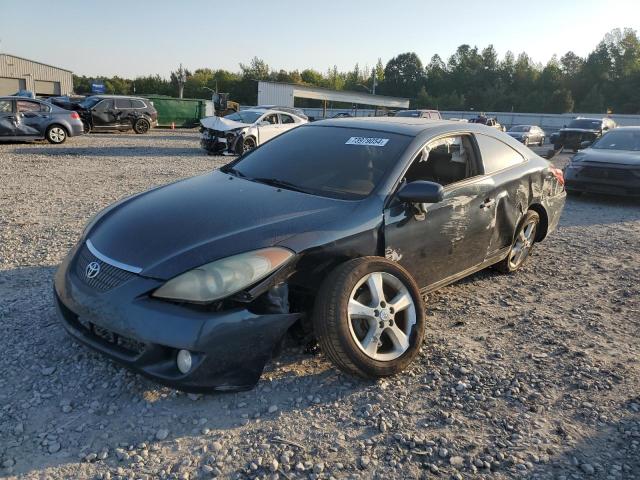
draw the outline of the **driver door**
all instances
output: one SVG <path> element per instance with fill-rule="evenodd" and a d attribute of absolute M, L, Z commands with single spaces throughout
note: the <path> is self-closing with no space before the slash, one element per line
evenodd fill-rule
<path fill-rule="evenodd" d="M 420 151 L 405 175 L 402 183 L 420 180 L 432 181 L 444 186 L 444 196 L 442 201 L 434 204 L 408 205 L 396 199 L 392 200 L 384 215 L 385 252 L 388 259 L 397 261 L 412 273 L 421 287 L 432 286 L 444 282 L 484 262 L 492 234 L 491 223 L 494 217 L 495 200 L 491 198 L 494 187 L 491 180 L 481 175 L 482 168 L 475 139 L 469 134 L 457 134 L 431 141 Z"/>
<path fill-rule="evenodd" d="M 11 99 L 0 99 L 0 137 L 11 137 L 16 135 L 17 118 L 14 112 L 14 101 Z"/>
<path fill-rule="evenodd" d="M 116 121 L 116 117 L 114 111 L 114 103 L 113 99 L 104 99 L 94 106 L 91 111 L 93 128 L 102 129 L 115 127 Z"/>
<path fill-rule="evenodd" d="M 265 114 L 258 122 L 258 137 L 259 144 L 265 143 L 267 141 L 281 133 L 278 115 L 277 113 L 273 113 L 269 114 Z"/>

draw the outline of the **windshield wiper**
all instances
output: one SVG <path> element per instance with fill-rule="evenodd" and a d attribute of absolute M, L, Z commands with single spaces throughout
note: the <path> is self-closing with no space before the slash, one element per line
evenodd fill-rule
<path fill-rule="evenodd" d="M 276 187 L 281 187 L 289 190 L 296 191 L 303 193 L 309 193 L 308 191 L 296 185 L 286 181 L 275 178 L 250 178 L 250 180 Z"/>

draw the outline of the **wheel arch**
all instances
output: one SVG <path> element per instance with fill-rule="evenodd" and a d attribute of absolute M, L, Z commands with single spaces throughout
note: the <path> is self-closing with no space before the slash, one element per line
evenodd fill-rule
<path fill-rule="evenodd" d="M 539 227 L 536 236 L 535 241 L 538 242 L 542 241 L 546 237 L 548 230 L 549 221 L 547 212 L 543 205 L 539 203 L 534 203 L 529 206 L 529 210 L 535 211 L 539 215 L 540 219 Z"/>

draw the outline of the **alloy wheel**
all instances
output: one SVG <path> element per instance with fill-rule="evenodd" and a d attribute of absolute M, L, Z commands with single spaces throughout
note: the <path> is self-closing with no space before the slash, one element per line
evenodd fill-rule
<path fill-rule="evenodd" d="M 410 347 L 410 338 L 413 328 L 416 323 L 416 307 L 408 288 L 395 276 L 386 272 L 373 272 L 362 278 L 355 286 L 350 295 L 348 305 L 348 324 L 353 341 L 362 352 L 373 360 L 382 361 L 389 361 L 394 360 L 403 355 Z"/>
<path fill-rule="evenodd" d="M 513 246 L 509 254 L 509 267 L 514 270 L 520 266 L 526 259 L 529 255 L 534 244 L 537 227 L 537 223 L 534 218 L 522 226 L 516 238 Z"/>
<path fill-rule="evenodd" d="M 49 136 L 50 140 L 54 143 L 61 143 L 65 140 L 66 136 L 66 132 L 60 127 L 52 127 L 49 132 Z"/>

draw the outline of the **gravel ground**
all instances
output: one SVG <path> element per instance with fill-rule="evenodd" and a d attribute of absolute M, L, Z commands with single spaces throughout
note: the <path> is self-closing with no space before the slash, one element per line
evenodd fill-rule
<path fill-rule="evenodd" d="M 405 375 L 371 383 L 345 376 L 330 366 L 321 355 L 308 354 L 294 344 L 270 364 L 256 390 L 235 394 L 189 395 L 153 384 L 70 340 L 56 319 L 50 287 L 55 268 L 75 241 L 89 217 L 122 196 L 221 166 L 227 159 L 207 156 L 198 148 L 196 131 L 154 131 L 147 135 L 92 135 L 70 140 L 66 145 L 30 144 L 0 144 L 0 477 L 43 478 L 423 478 L 486 478 L 623 479 L 640 478 L 640 202 L 596 196 L 569 198 L 559 230 L 538 247 L 524 271 L 508 277 L 488 269 L 438 292 L 427 298 L 428 334 L 418 361 Z"/>

